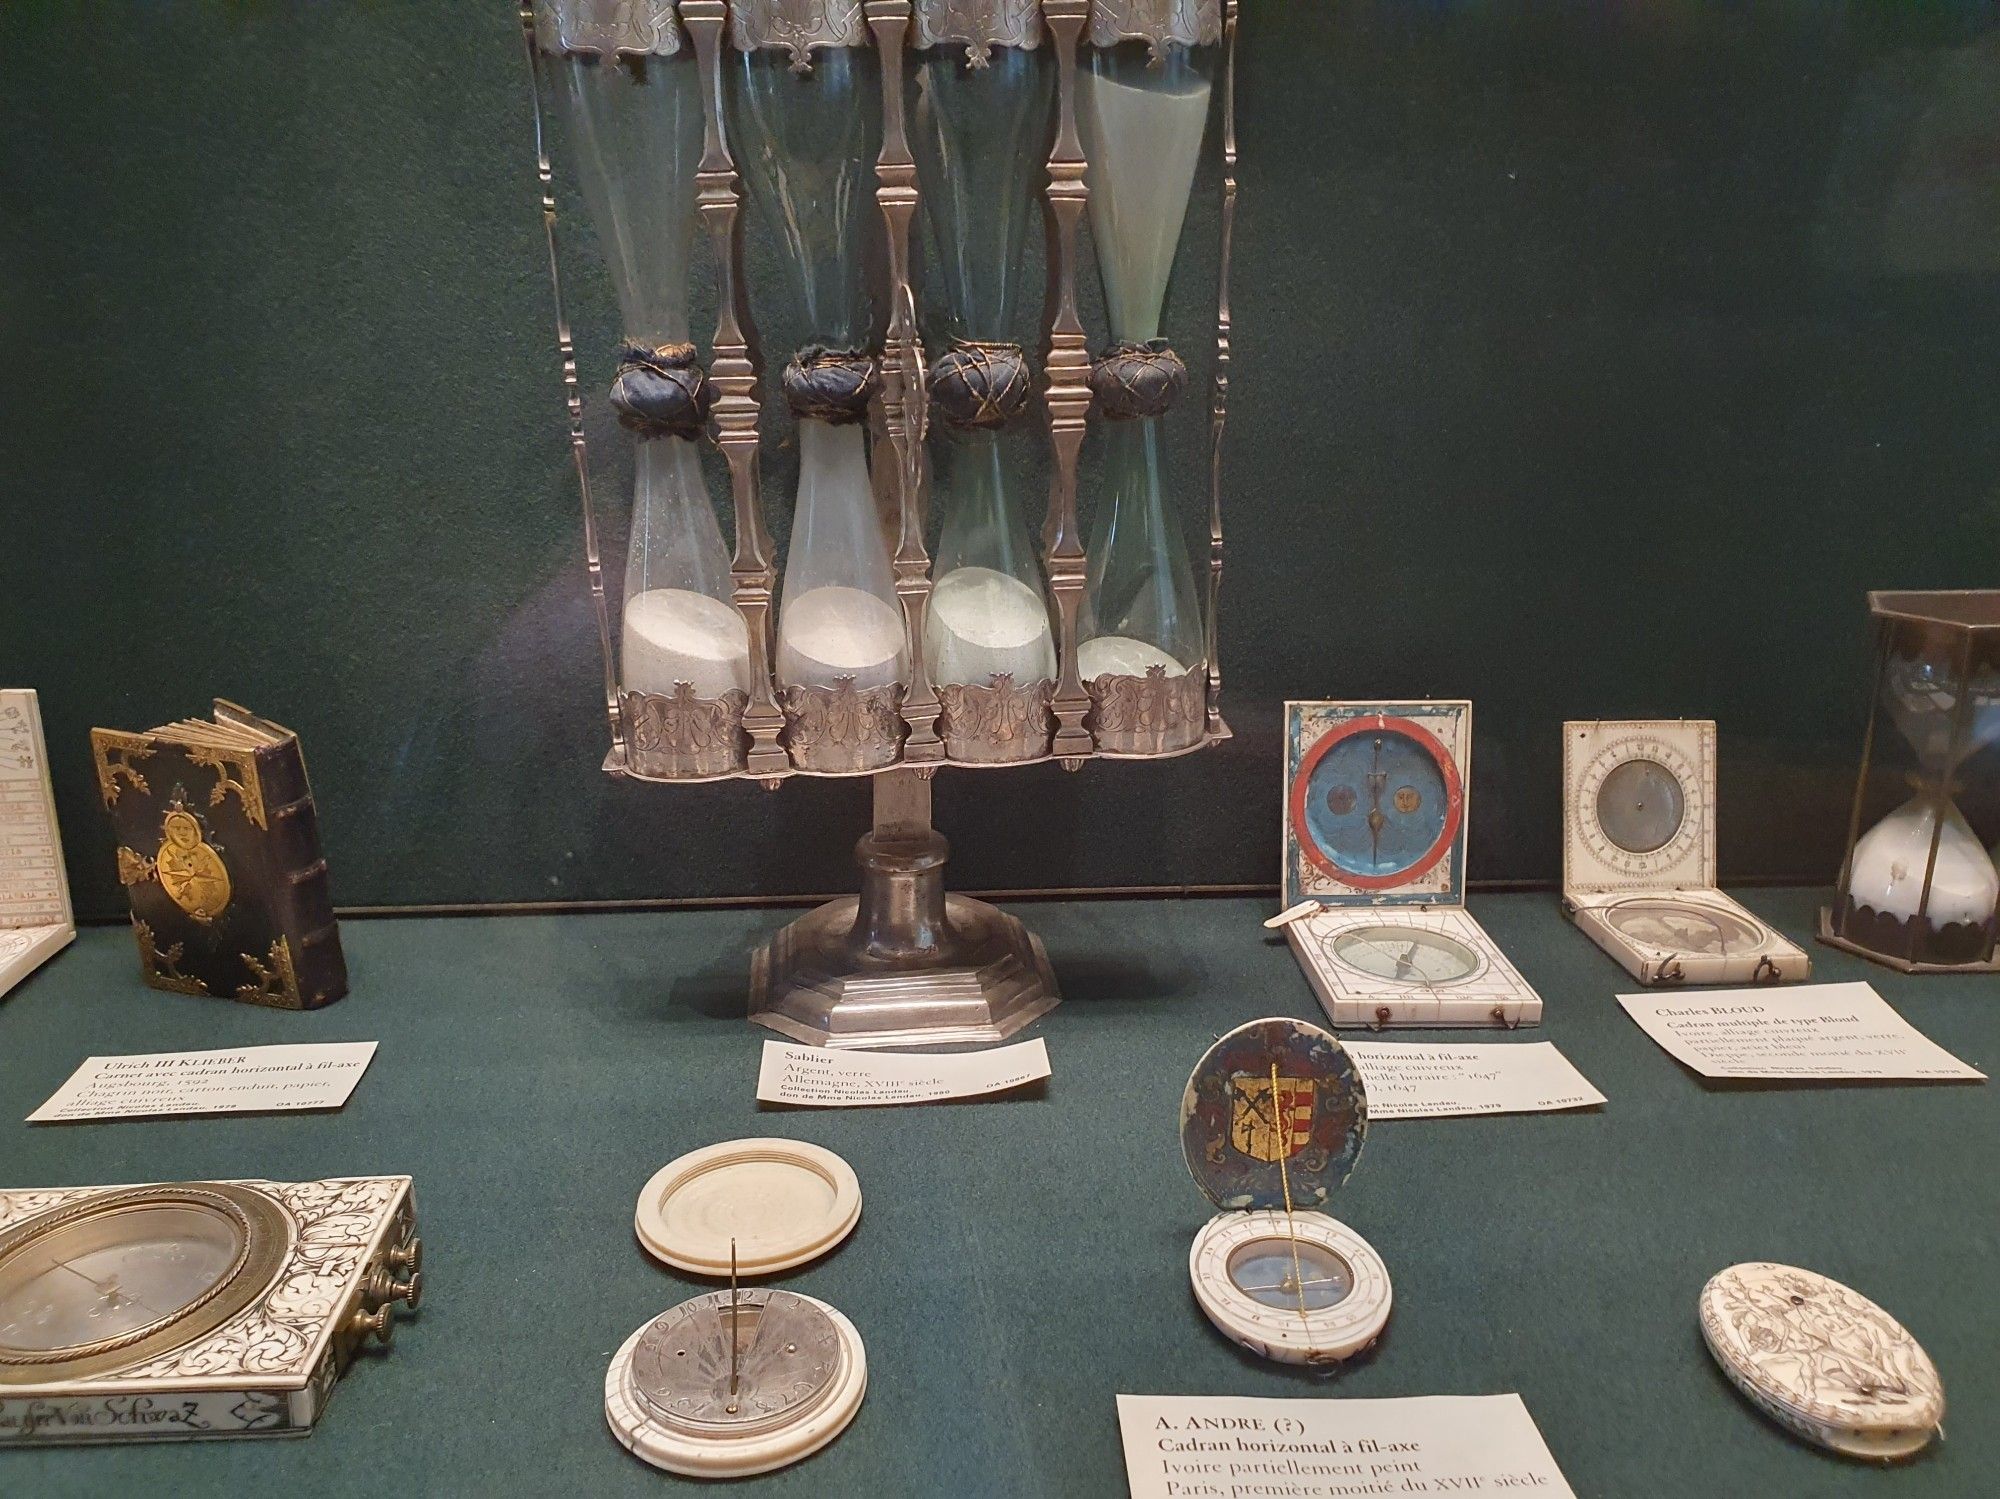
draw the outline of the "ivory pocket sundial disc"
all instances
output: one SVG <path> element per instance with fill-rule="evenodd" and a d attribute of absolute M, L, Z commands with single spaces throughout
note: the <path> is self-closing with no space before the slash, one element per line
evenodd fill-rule
<path fill-rule="evenodd" d="M 866 1355 L 854 1324 L 829 1304 L 796 1292 L 734 1286 L 680 1303 L 633 1332 L 612 1359 L 605 1379 L 605 1419 L 620 1443 L 651 1465 L 683 1475 L 720 1478 L 768 1472 L 800 1460 L 832 1442 L 852 1421 L 866 1392 Z"/>
<path fill-rule="evenodd" d="M 1272 1017 L 1249 1023 L 1222 1036 L 1196 1065 L 1182 1100 L 1181 1131 L 1185 1159 L 1200 1189 L 1221 1212 L 1199 1232 L 1190 1250 L 1189 1269 L 1196 1300 L 1216 1327 L 1249 1351 L 1278 1362 L 1335 1365 L 1372 1345 L 1386 1324 L 1392 1299 L 1388 1272 L 1380 1256 L 1359 1234 L 1320 1210 L 1357 1161 L 1366 1129 L 1366 1094 L 1350 1057 L 1330 1033 L 1302 1022 Z"/>
<path fill-rule="evenodd" d="M 1212 1322 L 1240 1345 L 1275 1361 L 1320 1364 L 1340 1363 L 1371 1345 L 1386 1324 L 1393 1298 L 1388 1271 L 1379 1254 L 1355 1230 L 1323 1213 L 1258 1211 L 1218 1213 L 1198 1235 L 1190 1250 L 1190 1273 L 1196 1298 Z"/>
<path fill-rule="evenodd" d="M 1766 1262 L 1750 1262 L 1729 1267 L 1708 1280 L 1698 1300 L 1703 1338 L 1731 1381 L 1758 1408 L 1802 1439 L 1850 1456 L 1887 1461 L 1915 1455 L 1941 1430 L 1945 1401 L 1937 1369 L 1909 1332 L 1882 1308 L 1848 1287 L 1809 1270 Z"/>
<path fill-rule="evenodd" d="M 741 1275 L 764 1276 L 800 1266 L 830 1251 L 851 1232 L 861 1212 L 861 1193 L 854 1171 L 842 1158 L 818 1145 L 780 1138 L 755 1138 L 721 1142 L 683 1155 L 658 1171 L 640 1192 L 634 1230 L 647 1250 L 674 1268 L 697 1274 L 722 1276 L 732 1273 L 732 1242 Z"/>

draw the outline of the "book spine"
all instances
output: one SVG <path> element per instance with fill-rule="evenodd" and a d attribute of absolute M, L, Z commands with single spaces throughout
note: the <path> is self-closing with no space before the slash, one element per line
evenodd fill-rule
<path fill-rule="evenodd" d="M 274 899 L 273 919 L 290 947 L 301 1008 L 318 1008 L 347 993 L 347 976 L 332 905 L 327 865 L 323 855 L 316 811 L 297 738 L 256 752 L 268 823 L 268 847 Z"/>

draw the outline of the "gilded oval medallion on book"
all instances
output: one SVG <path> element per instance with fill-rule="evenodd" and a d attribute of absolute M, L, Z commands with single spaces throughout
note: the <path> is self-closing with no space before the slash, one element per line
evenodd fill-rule
<path fill-rule="evenodd" d="M 230 877 L 221 857 L 205 840 L 203 827 L 195 815 L 176 805 L 163 819 L 163 836 L 154 869 L 164 890 L 176 904 L 199 922 L 212 921 L 227 908 L 232 892 Z"/>

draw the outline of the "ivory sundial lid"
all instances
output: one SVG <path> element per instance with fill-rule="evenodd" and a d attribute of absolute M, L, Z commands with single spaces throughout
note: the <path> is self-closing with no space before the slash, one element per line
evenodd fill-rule
<path fill-rule="evenodd" d="M 815 1144 L 780 1138 L 754 1138 L 719 1142 L 679 1157 L 654 1174 L 640 1194 L 635 1215 L 635 1232 L 647 1250 L 673 1267 L 697 1274 L 723 1276 L 731 1273 L 733 1244 L 736 1270 L 745 1276 L 762 1276 L 797 1267 L 830 1251 L 851 1232 L 861 1212 L 861 1192 L 853 1169 L 840 1156 Z"/>
<path fill-rule="evenodd" d="M 1886 1461 L 1914 1455 L 1942 1428 L 1944 1397 L 1938 1371 L 1912 1335 L 1886 1311 L 1863 1295 L 1814 1271 L 1768 1262 L 1734 1264 L 1711 1278 L 1700 1293 L 1699 1308 L 1704 1340 L 1730 1379 L 1753 1404 L 1798 1436 L 1843 1454 Z"/>

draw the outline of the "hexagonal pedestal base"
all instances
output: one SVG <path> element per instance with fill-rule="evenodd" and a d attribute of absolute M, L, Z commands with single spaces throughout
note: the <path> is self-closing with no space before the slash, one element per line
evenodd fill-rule
<path fill-rule="evenodd" d="M 1059 994 L 1043 946 L 1019 920 L 984 902 L 944 892 L 945 839 L 929 828 L 929 786 L 905 770 L 877 777 L 876 827 L 856 847 L 863 878 L 861 895 L 829 902 L 784 927 L 753 957 L 750 1019 L 797 1041 L 842 1048 L 991 1043 L 1011 1035 L 1059 1003 Z"/>

